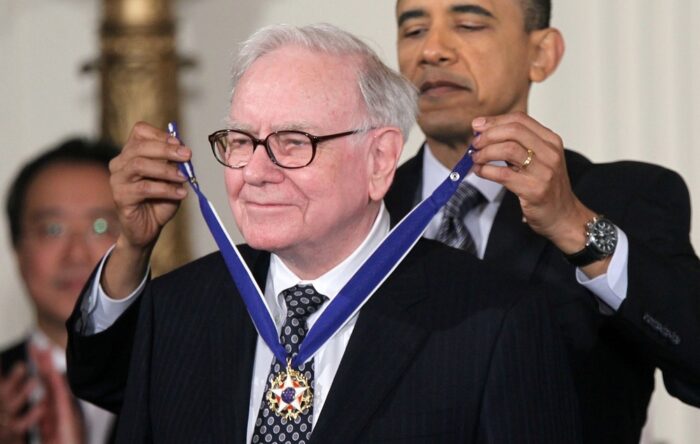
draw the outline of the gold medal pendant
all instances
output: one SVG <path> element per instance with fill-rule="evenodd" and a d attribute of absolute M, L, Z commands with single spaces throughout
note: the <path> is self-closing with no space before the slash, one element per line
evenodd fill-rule
<path fill-rule="evenodd" d="M 291 368 L 291 360 L 288 358 L 287 363 L 286 371 L 279 372 L 275 377 L 266 395 L 269 407 L 276 415 L 288 420 L 294 420 L 301 414 L 307 412 L 312 405 L 313 395 L 307 379 L 302 373 Z"/>

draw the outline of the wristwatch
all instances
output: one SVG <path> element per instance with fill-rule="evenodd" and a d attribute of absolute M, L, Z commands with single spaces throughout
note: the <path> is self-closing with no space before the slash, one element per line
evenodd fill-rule
<path fill-rule="evenodd" d="M 613 254 L 617 244 L 618 239 L 616 226 L 608 219 L 602 215 L 598 215 L 586 223 L 585 227 L 586 243 L 583 249 L 575 253 L 566 256 L 566 259 L 573 265 L 577 267 L 582 267 L 605 258 Z"/>

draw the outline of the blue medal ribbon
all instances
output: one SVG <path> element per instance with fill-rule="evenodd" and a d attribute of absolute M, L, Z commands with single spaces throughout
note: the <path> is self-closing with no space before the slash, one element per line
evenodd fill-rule
<path fill-rule="evenodd" d="M 401 220 L 365 261 L 323 312 L 308 332 L 291 364 L 294 369 L 305 362 L 357 312 L 400 263 L 421 237 L 432 218 L 450 198 L 473 165 L 471 154 L 474 148 L 470 146 L 467 152 L 440 186 Z M 263 295 L 252 274 L 224 227 L 214 208 L 202 192 L 197 181 L 191 161 L 178 164 L 180 169 L 188 178 L 192 189 L 197 195 L 201 212 L 224 259 L 228 269 L 258 332 L 280 363 L 287 364 L 287 355 L 281 343 L 272 316 L 264 302 Z M 168 123 L 168 132 L 179 140 L 175 123 Z"/>

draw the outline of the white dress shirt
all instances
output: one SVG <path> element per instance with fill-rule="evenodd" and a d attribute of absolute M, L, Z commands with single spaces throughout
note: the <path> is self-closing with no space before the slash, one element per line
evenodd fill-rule
<path fill-rule="evenodd" d="M 332 300 L 389 232 L 389 216 L 382 202 L 379 213 L 368 235 L 359 247 L 338 265 L 320 277 L 311 281 L 302 280 L 289 269 L 278 256 L 272 253 L 264 293 L 264 301 L 273 318 L 279 332 L 285 320 L 287 310 L 285 302 L 281 294 L 283 290 L 298 284 L 312 284 L 317 292 L 328 297 L 329 301 L 309 317 L 307 321 L 310 330 Z M 314 355 L 315 362 L 313 416 L 313 425 L 315 425 L 325 402 L 334 378 L 357 319 L 357 311 L 346 322 Z M 124 300 L 114 300 L 109 298 L 99 284 L 103 266 L 111 250 L 102 259 L 90 288 L 87 300 L 88 322 L 87 333 L 97 333 L 109 327 L 136 299 L 142 292 L 146 282 L 146 276 L 138 288 Z M 251 441 L 273 357 L 272 353 L 259 335 L 257 340 L 249 405 L 247 432 L 247 442 Z"/>
<path fill-rule="evenodd" d="M 626 234 L 617 226 L 618 243 L 608 268 L 608 272 L 593 279 L 588 278 L 578 267 L 576 271 L 576 278 L 578 282 L 589 290 L 600 299 L 599 307 L 602 313 L 611 314 L 613 310 L 617 310 L 626 297 L 628 278 L 628 242 Z M 465 217 L 464 222 L 475 242 L 478 257 L 483 259 L 486 249 L 487 240 L 498 210 L 506 191 L 502 185 L 479 177 L 475 173 L 471 173 L 464 179 L 479 190 L 485 198 L 486 202 L 470 211 Z M 426 143 L 423 152 L 422 200 L 428 197 L 444 180 L 450 172 L 433 154 Z M 424 236 L 433 239 L 437 236 L 442 218 L 442 210 L 430 222 Z"/>

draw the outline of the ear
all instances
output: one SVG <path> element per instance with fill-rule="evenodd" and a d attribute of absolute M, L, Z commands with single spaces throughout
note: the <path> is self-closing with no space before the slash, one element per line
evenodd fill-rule
<path fill-rule="evenodd" d="M 404 141 L 401 131 L 397 128 L 393 127 L 382 127 L 372 131 L 372 140 L 368 158 L 369 184 L 369 198 L 373 201 L 379 201 L 383 199 L 393 181 L 394 176 L 402 150 Z"/>
<path fill-rule="evenodd" d="M 27 253 L 26 248 L 18 244 L 13 247 L 13 252 L 18 269 L 22 278 L 26 281 L 33 278 L 27 275 L 30 266 Z M 23 242 L 21 239 L 19 242 Z"/>
<path fill-rule="evenodd" d="M 553 28 L 547 28 L 545 29 L 532 31 L 530 35 L 531 50 L 530 79 L 533 82 L 541 82 L 548 78 L 556 69 L 563 56 L 565 48 L 563 37 L 557 29 Z"/>

